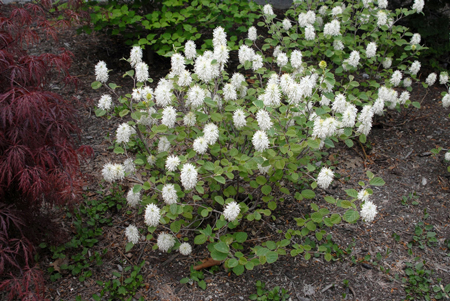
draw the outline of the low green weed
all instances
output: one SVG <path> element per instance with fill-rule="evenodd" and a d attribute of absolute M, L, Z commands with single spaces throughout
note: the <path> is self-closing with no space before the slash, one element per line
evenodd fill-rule
<path fill-rule="evenodd" d="M 205 278 L 203 271 L 198 271 L 194 270 L 193 266 L 191 264 L 190 269 L 190 276 L 188 277 L 182 278 L 179 282 L 183 284 L 188 283 L 192 283 L 193 281 L 197 282 L 198 285 L 201 289 L 206 290 L 206 283 L 204 280 L 204 276 Z"/>
<path fill-rule="evenodd" d="M 253 294 L 249 296 L 250 301 L 251 300 L 266 301 L 272 300 L 274 301 L 289 300 L 290 296 L 284 288 L 281 288 L 281 291 L 279 286 L 274 287 L 272 290 L 266 290 L 265 287 L 265 283 L 261 281 L 257 281 L 256 284 L 257 294 Z"/>

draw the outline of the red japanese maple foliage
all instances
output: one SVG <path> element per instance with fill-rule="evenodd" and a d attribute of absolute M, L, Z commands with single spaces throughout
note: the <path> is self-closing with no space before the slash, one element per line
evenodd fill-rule
<path fill-rule="evenodd" d="M 49 86 L 52 81 L 60 79 L 67 84 L 76 84 L 76 78 L 69 75 L 73 54 L 61 48 L 58 54 L 45 53 L 37 55 L 30 55 L 27 47 L 39 43 L 41 36 L 47 38 L 56 38 L 58 28 L 71 24 L 68 18 L 53 23 L 47 13 L 51 6 L 51 2 L 47 0 L 38 4 L 29 3 L 6 11 L 0 3 L 0 291 L 8 291 L 8 299 L 33 300 L 40 300 L 44 298 L 44 285 L 41 271 L 35 267 L 34 258 L 35 246 L 48 231 L 41 213 L 43 206 L 48 207 L 73 203 L 79 199 L 82 185 L 79 167 L 79 155 L 91 154 L 93 149 L 83 146 L 77 149 L 75 139 L 81 131 L 77 125 L 76 111 L 70 103 L 59 95 L 50 91 Z M 77 17 L 71 14 L 69 18 Z"/>

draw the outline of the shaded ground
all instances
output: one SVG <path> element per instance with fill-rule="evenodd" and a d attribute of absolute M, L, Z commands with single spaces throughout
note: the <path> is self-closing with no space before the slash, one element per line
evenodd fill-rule
<path fill-rule="evenodd" d="M 74 300 L 78 295 L 84 300 L 91 300 L 92 294 L 100 292 L 102 288 L 95 281 L 113 279 L 112 272 L 120 270 L 124 260 L 133 263 L 146 261 L 141 273 L 146 284 L 135 297 L 143 296 L 147 300 L 248 300 L 249 295 L 256 292 L 255 285 L 256 280 L 264 281 L 269 289 L 278 285 L 288 290 L 293 300 L 340 300 L 344 299 L 365 300 L 402 300 L 406 295 L 402 278 L 406 277 L 405 263 L 414 261 L 415 256 L 426 261 L 425 267 L 433 271 L 432 280 L 435 285 L 440 277 L 444 286 L 450 283 L 450 251 L 444 240 L 450 240 L 449 180 L 450 174 L 446 171 L 447 163 L 443 162 L 443 153 L 435 157 L 430 156 L 429 150 L 438 146 L 446 149 L 450 147 L 448 140 L 450 132 L 448 112 L 441 107 L 440 96 L 441 88 L 431 88 L 427 95 L 419 86 L 411 99 L 422 103 L 421 109 L 411 109 L 401 112 L 389 111 L 384 118 L 378 119 L 369 138 L 372 149 L 357 144 L 351 149 L 341 146 L 329 150 L 329 159 L 336 165 L 341 177 L 326 193 L 336 197 L 344 197 L 344 189 L 357 188 L 359 180 L 366 180 L 365 171 L 369 170 L 386 181 L 386 185 L 375 190 L 373 198 L 379 209 L 379 215 L 371 226 L 361 222 L 351 225 L 345 224 L 331 229 L 334 241 L 344 249 L 349 248 L 349 252 L 340 256 L 338 261 L 329 264 L 319 257 L 306 262 L 301 256 L 295 257 L 285 256 L 274 264 L 258 267 L 238 277 L 220 267 L 216 273 L 205 271 L 206 291 L 196 285 L 180 284 L 178 280 L 189 275 L 189 266 L 206 257 L 206 252 L 201 248 L 196 248 L 190 258 L 151 251 L 152 244 L 135 246 L 129 253 L 124 254 L 126 242 L 123 233 L 129 222 L 124 211 L 113 216 L 113 227 L 104 227 L 100 241 L 92 248 L 92 252 L 107 249 L 102 266 L 90 268 L 94 274 L 84 282 L 79 282 L 78 278 L 66 273 L 58 281 L 51 283 L 48 277 L 48 298 L 55 300 Z M 46 42 L 39 45 L 39 51 L 52 51 L 63 45 L 75 54 L 72 72 L 80 81 L 78 89 L 66 88 L 59 83 L 54 84 L 55 91 L 70 99 L 75 96 L 82 123 L 82 143 L 93 146 L 96 155 L 82 166 L 87 180 L 85 191 L 89 199 L 101 199 L 107 192 L 99 187 L 101 178 L 100 170 L 105 162 L 118 158 L 107 148 L 110 144 L 105 137 L 116 129 L 115 121 L 109 121 L 95 117 L 92 104 L 100 98 L 101 91 L 92 90 L 90 84 L 95 80 L 94 67 L 99 60 L 105 60 L 109 68 L 114 69 L 110 73 L 111 81 L 123 87 L 119 92 L 129 92 L 132 83 L 121 76 L 128 68 L 117 60 L 128 53 L 117 41 L 101 35 L 78 35 L 72 30 L 63 32 L 59 43 Z M 309 211 L 308 204 L 294 202 L 276 211 L 277 221 L 263 220 L 266 231 L 258 235 L 277 239 L 276 229 L 283 230 L 295 224 L 294 217 Z M 435 227 L 431 230 L 436 233 L 437 243 L 421 248 L 420 242 L 408 247 L 408 242 L 412 241 L 417 223 L 422 221 L 426 212 L 429 216 L 424 222 Z M 151 77 L 156 81 L 168 73 L 170 66 L 168 59 L 156 59 L 150 67 Z M 53 262 L 49 254 L 44 254 L 40 267 L 46 269 Z M 402 197 L 415 192 L 419 198 L 402 203 Z M 61 219 L 62 228 L 71 229 L 71 218 Z M 318 191 L 316 202 L 320 204 L 325 191 Z M 419 205 L 411 205 L 416 200 Z"/>

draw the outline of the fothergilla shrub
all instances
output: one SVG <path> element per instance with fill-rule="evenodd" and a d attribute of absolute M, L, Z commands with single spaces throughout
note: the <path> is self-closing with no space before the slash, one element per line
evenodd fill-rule
<path fill-rule="evenodd" d="M 337 1 L 297 1 L 280 21 L 269 4 L 263 7 L 264 22 L 258 25 L 267 26 L 270 35 L 261 45 L 256 27 L 249 27 L 247 39 L 239 41 L 238 53 L 228 51 L 226 31 L 220 26 L 213 31 L 212 49 L 199 54 L 193 40 L 185 43 L 184 54 L 175 52 L 171 55 L 172 70 L 166 77 L 160 79 L 155 89 L 151 89 L 148 69 L 139 46 L 133 47 L 128 61 L 133 68 L 124 75 L 131 77 L 135 85 L 130 94 L 120 95 L 116 93 L 117 84 L 108 83 L 108 67 L 101 61 L 95 67 L 97 80 L 91 85 L 95 89 L 105 87 L 110 91 L 98 100 L 96 116 L 110 115 L 124 120 L 115 132 L 114 151 L 123 163 L 107 163 L 102 170 L 105 181 L 111 183 L 130 177 L 139 182 L 127 194 L 127 204 L 144 212 L 135 223 L 146 223 L 143 230 L 131 224 L 125 231 L 128 241 L 127 249 L 140 242 L 143 233 L 154 248 L 164 252 L 178 251 L 187 257 L 192 251 L 192 244 L 205 245 L 212 259 L 222 263 L 238 275 L 259 265 L 276 262 L 280 255 L 303 256 L 306 260 L 322 255 L 326 261 L 337 260 L 338 246 L 332 242 L 329 228 L 342 222 L 355 223 L 361 220 L 367 223 L 377 222 L 377 195 L 370 187 L 384 185 L 384 180 L 367 170 L 367 181 L 359 181 L 360 189 L 345 189 L 346 198 L 332 197 L 328 191 L 338 173 L 326 158 L 335 145 L 342 142 L 351 148 L 356 140 L 366 143 L 375 115 L 382 115 L 389 110 L 421 105 L 409 100 L 421 65 L 416 59 L 423 48 L 420 44 L 420 36 L 395 23 L 403 17 L 423 10 L 423 1 L 416 0 L 412 9 L 405 8 L 394 12 L 387 10 L 387 0 L 343 2 Z M 275 224 L 280 208 L 291 210 L 289 228 L 280 229 Z M 264 227 L 277 238 L 271 241 L 248 228 Z M 231 55 L 237 56 L 240 63 L 231 75 L 226 67 Z M 424 87 L 434 85 L 439 77 L 433 72 L 426 79 Z M 448 75 L 442 72 L 438 84 L 448 84 Z M 301 210 L 297 202 L 307 203 L 311 210 Z M 444 108 L 448 106 L 448 95 L 443 100 Z M 400 58 L 393 56 L 401 48 Z"/>
<path fill-rule="evenodd" d="M 62 48 L 59 54 L 43 53 L 39 55 L 30 55 L 27 51 L 28 46 L 39 42 L 41 34 L 51 37 L 56 37 L 56 28 L 67 21 L 49 22 L 43 6 L 35 4 L 26 4 L 23 6 L 14 8 L 7 14 L 3 7 L 0 16 L 0 210 L 0 290 L 8 291 L 8 299 L 18 298 L 30 300 L 39 299 L 43 296 L 44 288 L 41 272 L 34 267 L 35 246 L 49 231 L 49 221 L 41 216 L 41 209 L 44 204 L 47 209 L 54 205 L 65 205 L 78 200 L 82 185 L 79 168 L 79 155 L 91 153 L 91 148 L 84 146 L 77 149 L 73 136 L 79 134 L 75 108 L 59 95 L 50 91 L 49 84 L 55 80 L 63 81 L 67 84 L 76 84 L 75 78 L 71 77 L 68 71 L 72 62 L 72 53 Z"/>

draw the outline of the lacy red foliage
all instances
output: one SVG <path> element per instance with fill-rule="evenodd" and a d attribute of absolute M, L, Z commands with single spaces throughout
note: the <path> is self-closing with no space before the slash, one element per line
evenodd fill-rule
<path fill-rule="evenodd" d="M 56 38 L 58 25 L 68 25 L 66 21 L 57 23 L 51 21 L 46 14 L 49 8 L 50 2 L 43 2 L 39 5 L 29 3 L 11 10 L 8 15 L 3 15 L 4 7 L 0 3 L 0 290 L 8 291 L 8 299 L 17 298 L 21 300 L 39 300 L 43 298 L 44 286 L 41 272 L 35 268 L 33 260 L 35 251 L 34 245 L 47 233 L 43 219 L 40 215 L 42 205 L 48 206 L 69 204 L 79 200 L 82 185 L 79 167 L 79 155 L 92 155 L 92 148 L 84 146 L 77 149 L 75 139 L 80 133 L 77 123 L 76 111 L 70 103 L 59 95 L 49 91 L 49 85 L 53 82 L 62 80 L 66 84 L 76 84 L 76 78 L 69 75 L 69 71 L 73 55 L 70 51 L 60 49 L 58 54 L 45 53 L 38 55 L 29 55 L 27 51 L 28 46 L 39 42 L 40 36 Z"/>

